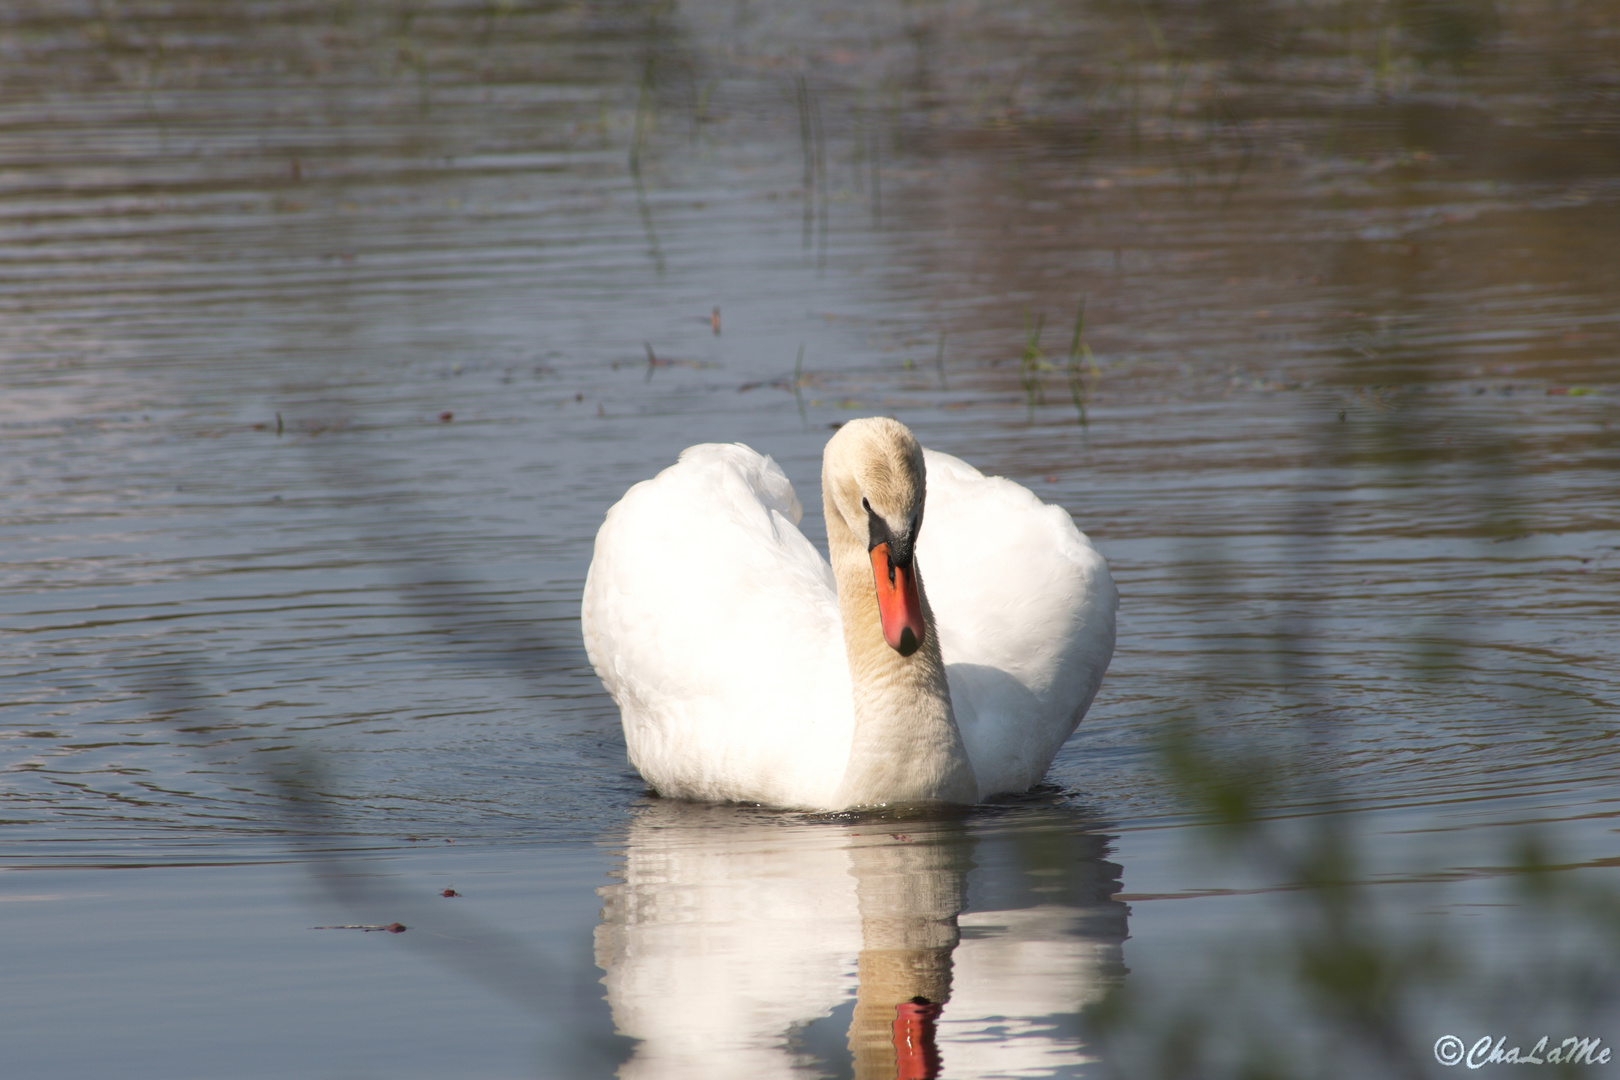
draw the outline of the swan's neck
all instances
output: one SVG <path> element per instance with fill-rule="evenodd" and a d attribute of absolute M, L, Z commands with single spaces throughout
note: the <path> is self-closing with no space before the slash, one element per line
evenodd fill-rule
<path fill-rule="evenodd" d="M 870 557 L 831 504 L 827 506 L 829 551 L 836 578 L 847 653 L 854 691 L 854 728 L 848 767 L 835 799 L 840 807 L 935 801 L 969 804 L 977 801 L 977 784 L 952 711 L 944 666 L 920 567 L 916 571 L 916 582 L 927 632 L 921 646 L 909 657 L 900 656 L 883 638 Z"/>

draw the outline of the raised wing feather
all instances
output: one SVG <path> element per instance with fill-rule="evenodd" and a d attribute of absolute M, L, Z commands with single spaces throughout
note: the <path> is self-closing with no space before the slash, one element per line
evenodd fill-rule
<path fill-rule="evenodd" d="M 1038 782 L 1063 741 L 1072 733 L 1096 693 L 1113 648 L 1117 594 L 1105 561 L 1062 508 L 1044 504 L 1025 488 L 1001 477 L 987 477 L 953 456 L 925 450 L 927 474 L 926 514 L 917 549 L 918 563 L 935 617 L 955 714 L 983 795 L 1023 790 Z"/>
<path fill-rule="evenodd" d="M 803 511 L 776 462 L 741 445 L 704 444 L 687 449 L 674 466 L 635 486 L 610 510 L 598 535 L 582 608 L 582 627 L 590 660 L 622 712 L 631 761 L 662 794 L 698 799 L 756 801 L 782 806 L 822 806 L 831 798 L 847 764 L 853 719 L 852 694 L 832 569 L 796 527 Z"/>

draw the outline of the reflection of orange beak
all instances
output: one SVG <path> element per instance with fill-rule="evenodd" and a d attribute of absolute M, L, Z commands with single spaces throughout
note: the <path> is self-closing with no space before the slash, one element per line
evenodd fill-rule
<path fill-rule="evenodd" d="M 889 558 L 889 544 L 881 543 L 871 549 L 877 598 L 884 637 L 888 644 L 903 656 L 910 656 L 919 648 L 926 634 L 916 583 L 914 567 L 897 567 Z"/>
<path fill-rule="evenodd" d="M 917 997 L 896 1006 L 896 1018 L 893 1024 L 893 1038 L 897 1060 L 896 1080 L 936 1080 L 940 1072 L 940 1059 L 936 1038 L 936 1024 L 942 1010 L 941 1005 L 928 1002 L 925 998 Z"/>

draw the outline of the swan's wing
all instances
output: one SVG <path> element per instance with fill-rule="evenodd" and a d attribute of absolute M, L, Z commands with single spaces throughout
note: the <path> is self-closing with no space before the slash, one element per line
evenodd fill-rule
<path fill-rule="evenodd" d="M 1112 653 L 1117 594 L 1105 561 L 1062 508 L 1045 504 L 1024 487 L 1001 477 L 986 477 L 957 457 L 925 450 L 927 474 L 926 516 L 917 547 L 918 566 L 935 616 L 955 713 L 983 795 L 1026 789 L 1041 779 L 1053 756 L 1078 723 L 1095 694 Z"/>
<path fill-rule="evenodd" d="M 802 511 L 789 482 L 774 461 L 738 444 L 689 447 L 674 466 L 635 486 L 609 511 L 598 535 L 582 606 L 582 626 L 589 658 L 622 712 L 630 760 L 662 794 L 706 800 L 758 801 L 780 806 L 825 806 L 846 768 L 853 720 L 852 696 L 832 569 L 796 527 Z"/>

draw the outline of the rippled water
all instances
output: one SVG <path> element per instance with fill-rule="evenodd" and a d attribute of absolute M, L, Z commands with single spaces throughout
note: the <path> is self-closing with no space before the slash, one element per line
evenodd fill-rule
<path fill-rule="evenodd" d="M 1427 1056 L 1440 1034 L 1620 1038 L 1611 921 L 1616 860 L 1620 414 L 1620 113 L 1613 71 L 1620 30 L 1605 4 L 1413 3 L 1371 10 L 1230 5 L 489 5 L 12 5 L 0 23 L 0 338 L 4 600 L 0 777 L 6 1057 L 38 1075 L 894 1076 L 896 1004 L 949 996 L 932 1029 L 945 1076 L 1225 1075 L 1258 1046 L 1295 1075 L 1449 1074 Z M 622 491 L 697 441 L 742 441 L 777 457 L 811 509 L 828 425 L 874 412 L 1069 509 L 1110 559 L 1123 596 L 1118 652 L 1098 700 L 1038 794 L 955 818 L 822 820 L 647 798 L 578 639 L 577 603 L 597 522 Z M 1311 975 L 1354 951 L 1371 981 Z M 308 928 L 402 923 L 402 935 Z"/>

